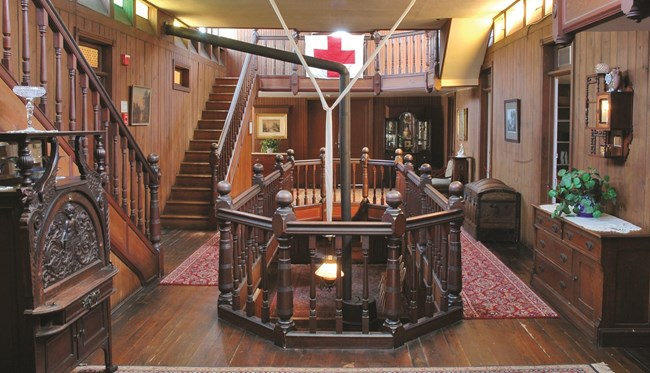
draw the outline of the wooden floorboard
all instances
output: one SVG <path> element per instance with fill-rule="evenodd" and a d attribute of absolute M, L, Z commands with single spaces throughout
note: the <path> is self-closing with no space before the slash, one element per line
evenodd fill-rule
<path fill-rule="evenodd" d="M 286 350 L 217 318 L 216 306 L 219 288 L 212 286 L 160 286 L 152 283 L 116 309 L 113 314 L 113 350 L 114 362 L 119 365 L 214 366 L 285 366 L 380 367 L 522 365 L 589 363 L 605 362 L 616 372 L 643 372 L 649 358 L 647 349 L 599 348 L 590 342 L 574 327 L 564 319 L 521 319 L 465 320 L 444 329 L 428 334 L 397 349 L 383 350 L 356 350 L 342 349 L 314 350 L 298 349 Z M 215 233 L 205 231 L 165 230 L 161 242 L 165 255 L 165 270 L 168 274 Z M 488 244 L 492 251 L 521 278 L 528 284 L 532 269 L 532 255 L 529 249 L 510 244 Z M 95 353 L 86 363 L 101 364 L 103 360 L 101 353 Z"/>

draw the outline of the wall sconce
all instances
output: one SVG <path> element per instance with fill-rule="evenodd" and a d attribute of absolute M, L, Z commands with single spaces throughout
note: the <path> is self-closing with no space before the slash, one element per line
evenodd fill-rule
<path fill-rule="evenodd" d="M 598 99 L 598 123 L 601 124 L 607 125 L 609 122 L 610 105 L 608 97 L 602 97 Z"/>

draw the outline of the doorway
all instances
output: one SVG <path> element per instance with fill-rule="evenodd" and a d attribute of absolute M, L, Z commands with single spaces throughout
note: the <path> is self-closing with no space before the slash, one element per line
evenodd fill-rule
<path fill-rule="evenodd" d="M 553 79 L 554 112 L 553 137 L 553 170 L 552 187 L 556 188 L 558 180 L 558 172 L 562 169 L 570 169 L 571 149 L 571 81 L 569 74 L 556 76 Z"/>

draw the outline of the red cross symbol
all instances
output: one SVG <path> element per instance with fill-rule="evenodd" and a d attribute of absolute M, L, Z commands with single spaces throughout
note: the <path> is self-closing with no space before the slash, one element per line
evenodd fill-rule
<path fill-rule="evenodd" d="M 344 64 L 355 64 L 355 50 L 342 50 L 341 47 L 342 43 L 342 39 L 338 37 L 328 36 L 327 39 L 328 45 L 328 49 L 314 49 L 314 57 L 332 61 L 337 62 Z M 327 71 L 327 77 L 339 77 L 339 73 L 332 71 Z"/>

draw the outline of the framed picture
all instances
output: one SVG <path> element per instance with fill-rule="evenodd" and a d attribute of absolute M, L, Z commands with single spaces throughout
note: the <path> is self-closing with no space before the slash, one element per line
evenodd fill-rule
<path fill-rule="evenodd" d="M 141 125 L 150 125 L 151 103 L 151 89 L 133 85 L 135 86 L 131 86 L 130 97 L 130 124 L 134 126 Z"/>
<path fill-rule="evenodd" d="M 457 116 L 457 137 L 459 141 L 467 141 L 467 126 L 468 112 L 468 108 L 458 109 Z"/>
<path fill-rule="evenodd" d="M 504 101 L 504 121 L 505 139 L 506 141 L 520 143 L 520 99 L 512 99 Z"/>
<path fill-rule="evenodd" d="M 287 138 L 287 113 L 265 113 L 257 115 L 257 127 L 256 138 L 261 139 L 274 138 L 283 139 Z"/>

